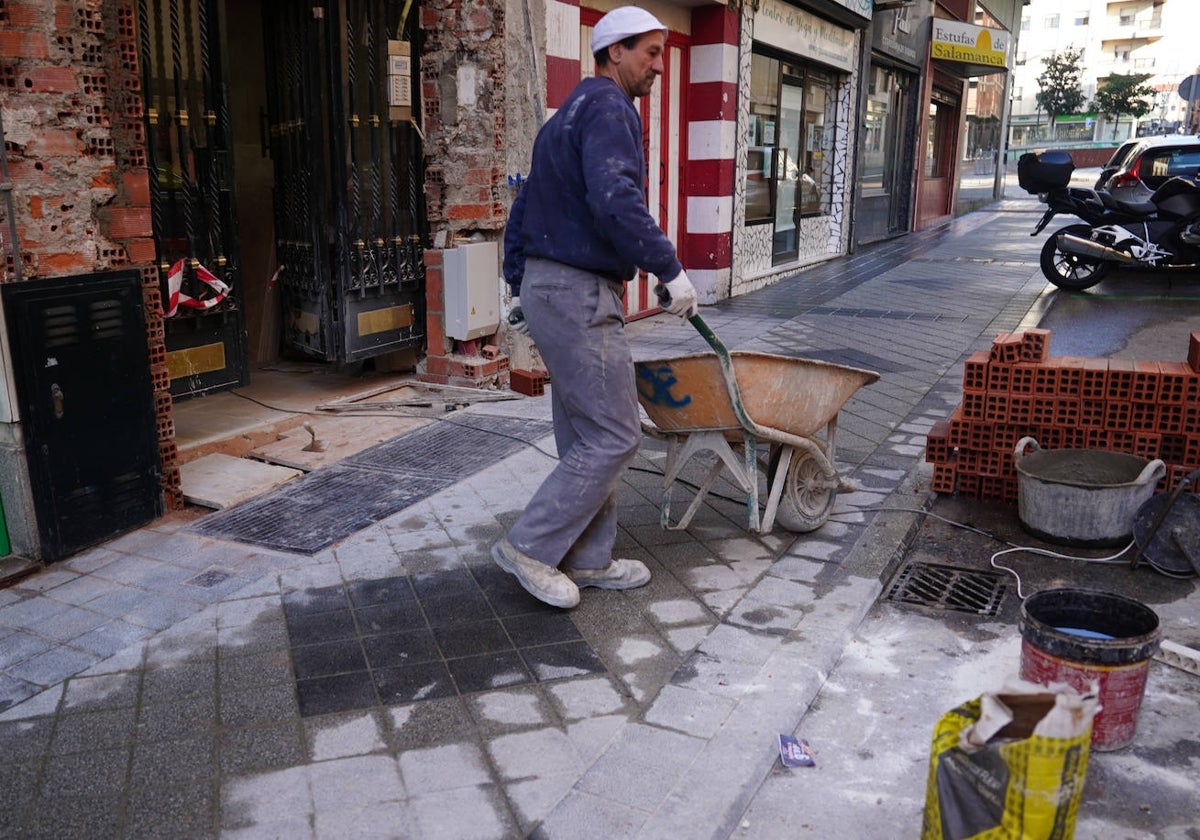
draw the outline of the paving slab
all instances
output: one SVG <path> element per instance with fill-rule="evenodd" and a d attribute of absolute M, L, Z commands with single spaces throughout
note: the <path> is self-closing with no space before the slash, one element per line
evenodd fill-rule
<path fill-rule="evenodd" d="M 301 470 L 218 453 L 213 453 L 181 465 L 182 490 L 185 500 L 189 503 L 220 510 L 263 493 L 303 474 Z"/>
<path fill-rule="evenodd" d="M 223 535 L 198 533 L 193 520 L 173 516 L 80 555 L 0 599 L 0 646 L 17 640 L 0 673 L 0 746 L 36 783 L 0 785 L 0 824 L 8 836 L 99 836 L 277 837 L 790 837 L 808 832 L 869 838 L 912 834 L 929 725 L 953 690 L 974 684 L 1007 650 L 1002 619 L 966 633 L 926 617 L 915 624 L 878 599 L 921 530 L 931 497 L 920 464 L 923 434 L 957 402 L 963 358 L 1023 323 L 1045 292 L 1028 236 L 1038 205 L 1028 201 L 865 249 L 750 295 L 705 309 L 705 318 L 731 346 L 846 361 L 869 353 L 884 377 L 846 403 L 838 464 L 860 489 L 840 496 L 831 521 L 812 534 L 748 534 L 738 489 L 722 479 L 685 532 L 661 527 L 663 445 L 648 438 L 618 491 L 620 550 L 647 562 L 655 574 L 650 586 L 627 592 L 588 591 L 579 607 L 541 625 L 522 619 L 540 608 L 496 571 L 488 552 L 554 463 L 549 397 L 474 405 L 453 414 L 484 429 L 517 429 L 522 445 L 491 461 L 444 460 L 458 472 L 435 492 L 362 524 L 312 553 L 254 547 Z M 367 603 L 400 579 L 410 586 L 438 672 L 419 661 L 374 669 L 368 657 L 417 653 L 380 622 L 397 619 L 395 594 Z M 638 358 L 703 351 L 707 346 L 689 325 L 663 315 L 629 324 L 628 333 Z M 796 778 L 807 790 L 773 792 L 779 733 L 813 734 L 819 767 Z M 1158 750 L 1169 725 L 1163 722 L 1150 751 L 1094 764 L 1102 772 L 1147 780 L 1158 766 L 1174 786 L 1181 753 Z M 298 685 L 308 668 L 362 690 L 362 707 L 308 708 Z M 1177 634 L 1188 626 L 1193 588 L 1182 588 L 1164 610 Z M 369 664 L 354 672 L 324 644 L 352 640 Z M 1154 806 L 1142 823 L 1119 816 L 1130 835 L 1176 825 Z M 826 811 L 824 824 L 797 820 L 782 811 L 798 802 Z M 895 731 L 906 739 L 885 756 L 862 744 Z M 905 691 L 889 707 L 862 705 L 862 692 Z M 921 708 L 892 728 L 887 714 L 903 701 Z M 484 659 L 525 681 L 497 685 Z M 1154 705 L 1176 693 L 1190 703 L 1181 685 L 1164 683 Z M 1097 808 L 1081 825 L 1095 826 L 1118 810 Z M 69 809 L 47 798 L 55 790 L 72 792 Z M 376 671 L 407 669 L 406 678 L 374 679 Z M 1012 252 L 985 265 L 980 261 L 1002 244 Z M 1155 705 L 1163 720 L 1190 710 Z M 1163 802 L 1188 814 L 1183 797 Z M 320 630 L 346 628 L 343 640 Z"/>

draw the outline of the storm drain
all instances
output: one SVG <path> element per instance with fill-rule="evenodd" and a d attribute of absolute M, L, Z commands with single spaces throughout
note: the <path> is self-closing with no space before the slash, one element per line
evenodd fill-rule
<path fill-rule="evenodd" d="M 548 435 L 553 425 L 546 421 L 486 415 L 476 415 L 426 426 L 363 451 L 335 465 L 308 474 L 260 496 L 208 516 L 186 530 L 191 533 L 228 539 L 280 551 L 311 555 L 438 492 Z"/>
<path fill-rule="evenodd" d="M 915 562 L 907 565 L 898 573 L 887 594 L 886 601 L 976 614 L 983 616 L 993 616 L 997 614 L 1006 589 L 1006 582 L 1002 575 L 938 564 Z"/>
<path fill-rule="evenodd" d="M 301 716 L 309 716 L 412 703 L 528 684 L 570 679 L 607 671 L 602 661 L 582 636 L 568 614 L 537 601 L 520 587 L 515 578 L 493 565 L 346 583 L 285 594 L 283 603 Z"/>

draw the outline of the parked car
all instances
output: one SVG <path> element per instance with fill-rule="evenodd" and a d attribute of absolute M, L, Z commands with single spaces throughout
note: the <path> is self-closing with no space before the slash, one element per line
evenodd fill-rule
<path fill-rule="evenodd" d="M 1123 201 L 1145 202 L 1155 190 L 1172 177 L 1181 176 L 1200 177 L 1200 135 L 1168 135 L 1130 139 L 1118 147 L 1102 171 L 1094 187 L 1107 190 L 1113 197 Z"/>

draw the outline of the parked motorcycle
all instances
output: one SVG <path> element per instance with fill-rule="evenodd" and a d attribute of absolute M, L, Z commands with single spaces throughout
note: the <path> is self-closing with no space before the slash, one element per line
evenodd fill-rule
<path fill-rule="evenodd" d="M 1086 224 L 1070 224 L 1052 233 L 1042 248 L 1039 265 L 1047 279 L 1062 290 L 1079 291 L 1095 286 L 1117 267 L 1128 266 L 1143 269 L 1200 270 L 1200 178 L 1175 177 L 1167 181 L 1145 202 L 1122 202 L 1103 190 L 1068 186 L 1074 166 L 1067 152 L 1026 153 L 1018 159 L 1018 180 L 1022 189 L 1037 195 L 1049 206 L 1031 235 L 1040 234 L 1057 214 L 1075 215 Z"/>

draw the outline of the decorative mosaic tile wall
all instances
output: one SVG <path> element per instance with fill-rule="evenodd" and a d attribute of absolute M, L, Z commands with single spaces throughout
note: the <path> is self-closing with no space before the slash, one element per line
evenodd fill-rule
<path fill-rule="evenodd" d="M 771 241 L 773 226 L 768 224 L 747 226 L 745 220 L 745 194 L 746 160 L 744 138 L 748 135 L 754 12 L 748 3 L 743 8 L 741 50 L 739 68 L 739 106 L 737 122 L 739 145 L 735 169 L 731 296 L 744 294 L 769 285 L 795 273 L 798 269 L 847 252 L 848 247 L 851 156 L 854 128 L 857 124 L 854 109 L 854 91 L 857 85 L 858 71 L 843 77 L 835 92 L 837 126 L 831 163 L 835 186 L 828 215 L 801 218 L 797 259 L 778 266 L 772 266 Z M 860 31 L 855 38 L 863 38 Z"/>

